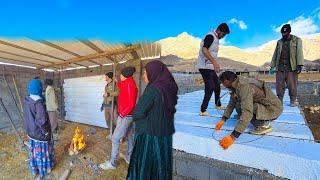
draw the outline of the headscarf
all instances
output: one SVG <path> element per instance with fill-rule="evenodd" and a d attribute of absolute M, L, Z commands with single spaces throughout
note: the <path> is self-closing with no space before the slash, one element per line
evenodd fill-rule
<path fill-rule="evenodd" d="M 172 75 L 165 64 L 164 65 L 161 61 L 155 60 L 157 61 L 152 61 L 146 64 L 145 68 L 149 82 L 148 86 L 150 86 L 154 87 L 159 90 L 162 96 L 163 101 L 164 105 L 165 115 L 168 119 L 172 119 L 174 118 L 174 114 L 176 111 L 175 106 L 177 103 L 178 96 L 177 95 L 178 91 L 178 87 Z"/>
<path fill-rule="evenodd" d="M 37 95 L 42 97 L 42 93 L 43 89 L 41 80 L 37 79 L 31 79 L 33 80 L 29 81 L 28 86 L 28 94 L 31 95 Z"/>

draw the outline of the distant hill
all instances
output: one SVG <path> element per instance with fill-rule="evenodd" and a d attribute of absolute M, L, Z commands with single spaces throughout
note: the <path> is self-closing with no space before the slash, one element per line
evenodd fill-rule
<path fill-rule="evenodd" d="M 267 62 L 270 62 L 276 45 L 276 40 L 272 40 L 260 46 L 252 48 L 243 49 L 233 46 L 225 46 L 221 45 L 220 47 L 218 56 L 224 58 L 231 59 L 240 62 L 256 66 L 261 66 Z M 157 42 L 161 44 L 162 50 L 162 55 L 166 56 L 169 55 L 174 55 L 180 58 L 185 59 L 189 59 L 191 60 L 197 58 L 200 46 L 201 39 L 193 36 L 185 32 L 184 32 L 176 37 L 168 37 Z M 303 41 L 304 58 L 312 61 L 320 59 L 320 33 L 301 37 Z"/>
<path fill-rule="evenodd" d="M 161 57 L 161 61 L 168 65 L 170 70 L 177 72 L 177 71 L 182 72 L 198 72 L 198 69 L 196 65 L 197 63 L 197 59 L 192 59 L 186 60 L 178 57 L 174 55 L 169 55 Z M 255 70 L 259 67 L 251 65 L 236 61 L 226 58 L 218 58 L 218 60 L 221 69 L 225 69 L 244 70 L 244 69 L 251 70 Z"/>

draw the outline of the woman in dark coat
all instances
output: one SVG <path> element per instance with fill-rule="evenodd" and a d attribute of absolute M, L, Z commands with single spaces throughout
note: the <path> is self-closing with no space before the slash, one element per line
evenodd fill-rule
<path fill-rule="evenodd" d="M 25 98 L 24 111 L 25 128 L 29 139 L 29 166 L 31 173 L 35 176 L 39 175 L 40 179 L 50 173 L 53 167 L 54 163 L 54 154 L 53 143 L 51 133 L 51 127 L 50 123 L 46 109 L 45 102 L 42 95 L 42 90 L 43 90 L 41 81 L 38 79 L 32 79 L 28 85 L 28 96 Z"/>
<path fill-rule="evenodd" d="M 172 136 L 175 132 L 174 123 L 174 114 L 176 111 L 175 106 L 177 103 L 178 95 L 177 97 L 178 87 L 172 75 L 166 66 L 160 61 L 152 61 L 145 66 L 144 79 L 148 84 L 143 94 L 140 98 L 133 114 L 133 118 L 135 123 L 135 140 L 133 152 L 130 161 L 127 178 L 132 180 L 141 179 L 172 179 Z"/>

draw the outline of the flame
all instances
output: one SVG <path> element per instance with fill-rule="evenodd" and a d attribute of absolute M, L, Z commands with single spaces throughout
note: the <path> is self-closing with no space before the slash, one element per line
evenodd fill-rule
<path fill-rule="evenodd" d="M 76 127 L 72 140 L 70 145 L 69 152 L 70 155 L 77 154 L 84 149 L 86 145 L 84 139 L 84 135 L 82 134 L 80 129 L 78 128 L 80 127 Z"/>

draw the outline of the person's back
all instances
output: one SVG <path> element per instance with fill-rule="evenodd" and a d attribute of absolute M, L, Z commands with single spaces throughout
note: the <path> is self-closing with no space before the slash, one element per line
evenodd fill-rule
<path fill-rule="evenodd" d="M 24 116 L 25 126 L 29 141 L 28 140 L 29 160 L 28 164 L 32 174 L 35 176 L 39 175 L 41 179 L 49 173 L 50 173 L 54 165 L 54 150 L 53 141 L 51 133 L 51 126 L 48 117 L 44 100 L 42 96 L 42 82 L 38 79 L 32 79 L 28 84 L 28 95 L 25 99 L 24 104 Z"/>
<path fill-rule="evenodd" d="M 45 105 L 43 100 L 42 99 L 38 99 L 32 98 L 34 96 L 27 96 L 25 99 L 24 113 L 25 125 L 26 131 L 29 137 L 38 140 L 44 140 L 46 141 L 50 139 L 51 133 L 51 128 L 46 111 Z"/>
<path fill-rule="evenodd" d="M 165 104 L 163 101 L 162 95 L 157 88 L 151 86 L 147 86 L 143 94 L 143 97 L 139 98 L 142 104 L 141 106 L 137 106 L 135 110 L 134 111 L 133 118 L 136 119 L 135 124 L 135 134 L 146 134 L 158 136 L 168 136 L 172 135 L 175 131 L 174 124 L 174 119 L 169 119 L 169 118 L 165 116 L 165 110 L 164 108 Z M 149 113 L 145 114 L 144 109 L 148 107 L 148 112 Z M 150 101 L 143 101 L 143 99 L 147 99 Z"/>

